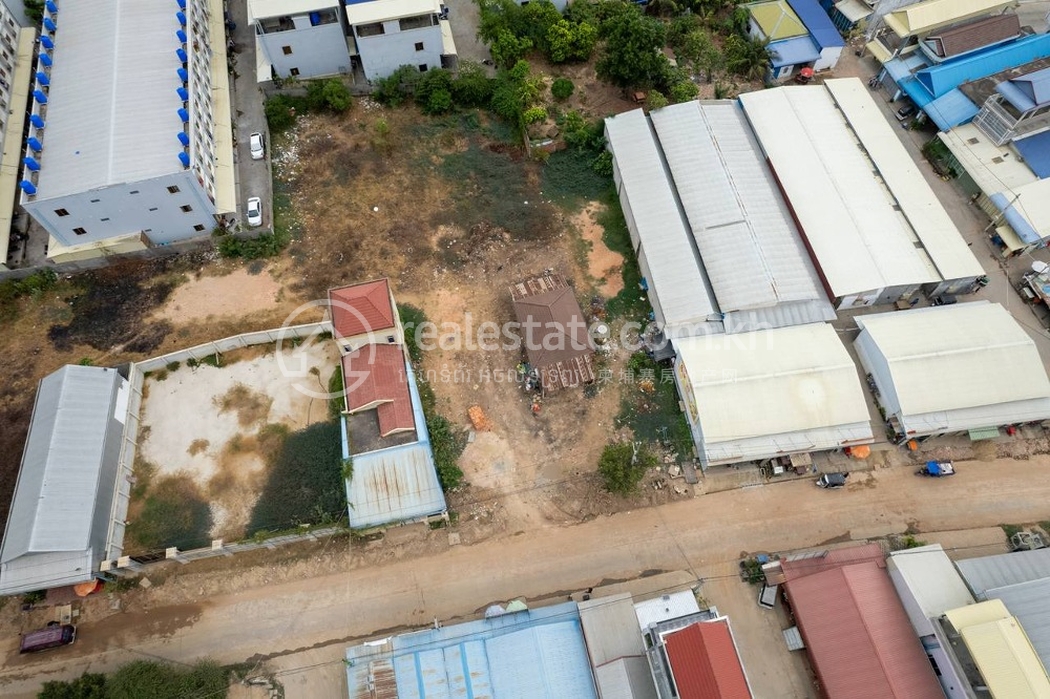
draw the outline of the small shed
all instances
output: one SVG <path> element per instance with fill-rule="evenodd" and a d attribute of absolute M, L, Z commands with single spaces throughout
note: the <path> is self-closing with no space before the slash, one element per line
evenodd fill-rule
<path fill-rule="evenodd" d="M 539 372 L 543 391 L 550 391 L 592 383 L 596 377 L 593 361 L 594 349 L 581 309 L 573 291 L 561 276 L 556 274 L 546 274 L 516 283 L 510 288 L 516 317 L 520 327 L 520 339 L 524 344 L 529 363 Z"/>

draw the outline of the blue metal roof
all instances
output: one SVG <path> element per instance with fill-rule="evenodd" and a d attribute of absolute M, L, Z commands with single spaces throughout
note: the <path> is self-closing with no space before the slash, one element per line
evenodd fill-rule
<path fill-rule="evenodd" d="M 793 66 L 811 63 L 817 61 L 820 57 L 820 50 L 810 35 L 804 35 L 774 42 L 770 42 L 767 47 L 771 56 L 771 64 L 775 70 L 785 66 Z"/>
<path fill-rule="evenodd" d="M 929 99 L 935 99 L 942 96 L 966 82 L 989 76 L 1006 69 L 1028 63 L 1037 59 L 1050 56 L 1050 34 L 1035 34 L 1017 40 L 1013 42 L 970 54 L 955 60 L 949 61 L 917 71 L 914 77 L 929 95 Z"/>
<path fill-rule="evenodd" d="M 417 434 L 416 442 L 353 455 L 352 465 L 353 473 L 346 486 L 349 509 L 349 523 L 352 528 L 361 528 L 414 519 L 445 512 L 446 504 L 437 474 L 417 385 L 411 364 L 406 361 L 407 376 Z M 343 459 L 350 457 L 346 420 L 341 420 Z"/>
<path fill-rule="evenodd" d="M 912 75 L 915 71 L 929 66 L 929 62 L 925 58 L 921 52 L 914 52 L 906 56 L 894 58 L 886 62 L 883 67 L 894 81 L 898 83 Z"/>
<path fill-rule="evenodd" d="M 845 41 L 831 20 L 827 12 L 822 8 L 817 0 L 787 0 L 789 5 L 806 27 L 819 49 L 845 46 Z"/>
<path fill-rule="evenodd" d="M 1050 130 L 1039 134 L 1012 142 L 1032 171 L 1041 179 L 1050 178 Z"/>
<path fill-rule="evenodd" d="M 1045 68 L 998 84 L 995 89 L 1016 108 L 1023 112 L 1050 103 L 1050 68 Z"/>
<path fill-rule="evenodd" d="M 960 89 L 955 89 L 925 105 L 923 109 L 927 115 L 938 127 L 942 131 L 947 131 L 955 127 L 969 122 L 978 114 L 979 108 Z"/>
<path fill-rule="evenodd" d="M 994 205 L 1002 212 L 1005 219 L 1024 242 L 1031 244 L 1039 243 L 1042 237 L 1025 216 L 1015 205 L 1016 198 L 1012 200 L 1002 193 L 995 193 L 990 198 Z"/>
<path fill-rule="evenodd" d="M 597 699 L 577 606 L 572 602 L 392 637 L 383 653 L 360 645 L 347 649 L 349 693 L 352 698 L 362 696 L 357 664 L 388 658 L 392 661 L 399 699 L 434 699 L 450 697 L 470 697 L 474 699 Z"/>

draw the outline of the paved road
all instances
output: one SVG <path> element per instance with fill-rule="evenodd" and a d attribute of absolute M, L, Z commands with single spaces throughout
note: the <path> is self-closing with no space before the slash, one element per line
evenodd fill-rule
<path fill-rule="evenodd" d="M 647 570 L 689 570 L 699 577 L 724 576 L 743 551 L 782 550 L 818 545 L 850 534 L 901 531 L 909 524 L 924 532 L 1043 520 L 1050 517 L 1050 456 L 1037 456 L 1028 461 L 962 464 L 954 479 L 918 479 L 905 467 L 861 477 L 843 491 L 821 491 L 805 480 L 713 494 L 667 506 L 634 511 L 572 527 L 543 529 L 470 547 L 455 548 L 438 555 L 241 592 L 188 605 L 154 609 L 147 613 L 118 615 L 98 624 L 82 624 L 80 642 L 59 652 L 26 659 L 15 654 L 15 640 L 9 637 L 0 644 L 6 661 L 0 673 L 0 695 L 29 697 L 40 681 L 74 676 L 84 670 L 103 671 L 138 657 L 159 657 L 182 662 L 205 656 L 224 662 L 289 655 L 326 647 L 329 658 L 350 639 L 405 625 L 421 625 L 483 611 L 490 602 L 520 596 L 534 599 L 597 585 L 602 579 L 630 579 Z"/>
<path fill-rule="evenodd" d="M 272 227 L 272 181 L 270 169 L 270 145 L 266 121 L 263 110 L 263 95 L 256 82 L 256 61 L 254 32 L 247 20 L 247 0 L 229 0 L 228 5 L 229 18 L 237 24 L 232 36 L 236 46 L 236 62 L 233 83 L 234 134 L 236 139 L 235 158 L 238 168 L 238 221 L 243 228 L 247 229 L 246 202 L 249 197 L 259 196 L 263 203 L 263 230 Z M 250 156 L 249 135 L 254 132 L 263 133 L 266 146 L 266 156 L 264 160 L 253 161 Z"/>

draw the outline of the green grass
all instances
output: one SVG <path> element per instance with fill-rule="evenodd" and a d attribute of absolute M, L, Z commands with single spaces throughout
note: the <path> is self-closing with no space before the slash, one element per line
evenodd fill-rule
<path fill-rule="evenodd" d="M 330 395 L 328 402 L 328 411 L 329 419 L 333 421 L 338 421 L 345 407 L 345 401 L 343 395 L 343 380 L 342 365 L 337 365 L 328 382 L 328 391 Z"/>
<path fill-rule="evenodd" d="M 157 481 L 146 496 L 142 511 L 127 528 L 128 535 L 143 551 L 154 551 L 173 546 L 186 550 L 206 546 L 210 540 L 209 531 L 212 525 L 212 518 L 208 503 L 194 482 L 186 476 L 169 476 Z M 146 478 L 152 481 L 152 474 Z"/>
<path fill-rule="evenodd" d="M 598 174 L 593 167 L 594 153 L 571 149 L 556 152 L 550 155 L 543 167 L 541 173 L 542 192 L 545 197 L 565 207 L 576 208 L 582 203 L 603 199 L 612 195 L 612 183 L 611 178 Z"/>
<path fill-rule="evenodd" d="M 630 356 L 617 422 L 631 428 L 636 440 L 664 444 L 680 455 L 689 454 L 693 446 L 693 440 L 684 414 L 679 409 L 679 399 L 675 385 L 668 372 L 671 368 L 659 365 L 641 352 Z M 652 391 L 642 390 L 641 383 L 645 378 L 652 379 Z"/>
<path fill-rule="evenodd" d="M 597 220 L 603 229 L 603 241 L 609 249 L 620 254 L 624 257 L 622 276 L 624 287 L 616 296 L 608 301 L 606 308 L 610 319 L 621 318 L 645 323 L 652 310 L 646 294 L 640 287 L 641 275 L 628 228 L 617 196 L 609 190 L 604 200 L 605 208 Z"/>

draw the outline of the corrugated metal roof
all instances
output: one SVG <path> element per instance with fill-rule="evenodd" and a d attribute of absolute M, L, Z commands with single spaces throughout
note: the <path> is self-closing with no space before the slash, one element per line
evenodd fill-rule
<path fill-rule="evenodd" d="M 787 0 L 788 4 L 802 22 L 817 44 L 821 48 L 845 47 L 845 42 L 841 34 L 832 22 L 828 13 L 817 0 Z"/>
<path fill-rule="evenodd" d="M 925 47 L 936 56 L 943 59 L 949 58 L 1016 37 L 1020 34 L 1021 26 L 1017 14 L 1010 13 L 979 18 L 935 32 L 922 40 Z"/>
<path fill-rule="evenodd" d="M 559 274 L 547 274 L 517 282 L 510 289 L 515 316 L 520 326 L 527 356 L 531 365 L 539 371 L 544 390 L 574 387 L 595 381 L 596 375 L 592 362 L 594 349 L 584 317 L 574 291 Z"/>
<path fill-rule="evenodd" d="M 917 35 L 972 18 L 993 13 L 1014 5 L 1013 0 L 925 0 L 887 14 L 883 20 L 900 38 Z"/>
<path fill-rule="evenodd" d="M 177 111 L 183 104 L 177 94 L 179 61 L 176 55 L 177 7 L 165 3 L 130 0 L 63 0 L 56 34 L 46 118 L 46 147 L 41 157 L 38 197 L 52 198 L 120 183 L 139 181 L 181 171 L 176 136 L 184 127 Z"/>
<path fill-rule="evenodd" d="M 987 591 L 991 589 L 1000 588 L 1050 577 L 1050 548 L 1031 551 L 1025 551 L 960 560 L 955 564 L 970 589 L 978 600 L 983 600 Z"/>
<path fill-rule="evenodd" d="M 767 40 L 773 41 L 807 34 L 807 28 L 785 0 L 763 0 L 751 3 L 746 6 L 752 18 L 761 30 Z"/>
<path fill-rule="evenodd" d="M 443 512 L 446 508 L 444 497 L 436 474 L 429 442 L 417 442 L 410 444 L 353 456 L 353 476 L 347 487 L 347 495 L 350 506 L 350 527 L 367 527 L 387 523 L 414 519 Z"/>
<path fill-rule="evenodd" d="M 785 583 L 785 590 L 820 685 L 828 699 L 848 698 L 853 699 L 943 699 L 943 694 L 924 651 L 910 624 L 886 572 L 874 560 L 863 563 L 856 563 L 789 580 Z"/>
<path fill-rule="evenodd" d="M 824 86 L 790 86 L 742 94 L 740 101 L 823 274 L 835 298 L 889 288 L 942 281 L 927 253 L 915 245 L 916 236 L 901 212 L 894 210 L 892 197 L 883 181 L 872 173 L 876 169 Z"/>
<path fill-rule="evenodd" d="M 917 429 L 926 416 L 943 425 L 942 431 L 957 431 L 1050 418 L 1050 383 L 1034 342 L 1002 306 L 983 301 L 858 317 L 856 322 L 875 350 L 887 364 L 889 373 L 900 410 L 899 416 L 906 431 Z"/>
<path fill-rule="evenodd" d="M 1050 104 L 1050 68 L 1043 68 L 1002 82 L 996 86 L 996 91 L 1003 96 L 1016 108 L 1021 111 L 1027 111 L 1046 104 Z"/>
<path fill-rule="evenodd" d="M 1004 157 L 1010 150 L 994 144 L 974 124 L 966 124 L 938 134 L 941 141 L 949 148 L 981 190 L 989 197 L 1001 192 L 1010 199 L 1014 199 L 1017 192 L 1024 191 L 1026 187 L 1040 181 L 1026 163 L 1015 157 Z"/>
<path fill-rule="evenodd" d="M 473 697 L 477 699 L 562 699 L 595 699 L 596 696 L 575 603 L 558 605 L 396 636 L 380 647 L 357 646 L 347 649 L 349 696 L 353 699 L 367 696 L 367 674 L 361 671 L 362 665 L 389 658 L 394 668 L 399 699 L 432 699 L 436 697 Z"/>
<path fill-rule="evenodd" d="M 1004 603 L 1009 612 L 1018 620 L 1045 668 L 1050 667 L 1050 603 L 1050 577 L 1033 581 L 989 590 L 985 593 L 988 599 L 997 599 Z"/>
<path fill-rule="evenodd" d="M 118 393 L 125 382 L 115 369 L 68 365 L 41 380 L 18 479 L 13 495 L 0 556 L 0 592 L 9 594 L 32 582 L 34 590 L 92 578 L 95 560 L 106 555 L 109 517 L 114 495 L 114 482 L 125 415 L 119 413 Z"/>
<path fill-rule="evenodd" d="M 681 339 L 676 345 L 695 398 L 705 460 L 712 463 L 761 459 L 792 452 L 834 449 L 849 443 L 867 443 L 873 440 L 867 407 L 854 364 L 834 329 L 828 324 L 811 324 L 729 336 Z"/>
<path fill-rule="evenodd" d="M 787 66 L 801 65 L 816 62 L 820 57 L 820 49 L 809 34 L 798 37 L 794 37 L 769 43 L 767 47 L 771 57 L 771 64 L 775 70 Z"/>
<path fill-rule="evenodd" d="M 346 13 L 349 23 L 353 26 L 363 24 L 393 20 L 406 17 L 440 12 L 440 0 L 369 0 L 346 5 Z"/>
<path fill-rule="evenodd" d="M 343 4 L 338 0 L 248 0 L 248 15 L 250 19 L 263 18 L 269 18 L 281 16 L 294 16 L 321 9 L 338 8 Z"/>
<path fill-rule="evenodd" d="M 948 130 L 972 120 L 981 110 L 961 90 L 955 89 L 936 99 L 924 105 L 922 109 L 940 130 Z"/>
<path fill-rule="evenodd" d="M 701 612 L 695 596 L 692 591 L 686 590 L 668 593 L 653 599 L 636 602 L 634 608 L 640 630 L 644 631 L 648 629 L 649 625 Z"/>
<path fill-rule="evenodd" d="M 600 699 L 658 699 L 658 694 L 652 676 L 648 660 L 644 655 L 621 658 L 595 668 L 594 673 Z"/>
<path fill-rule="evenodd" d="M 953 627 L 958 631 L 992 696 L 997 698 L 1022 699 L 1045 699 L 1050 696 L 1050 681 L 1040 660 L 1020 624 L 1011 615 L 1002 601 L 995 599 L 948 612 L 944 614 Z"/>
<path fill-rule="evenodd" d="M 703 103 L 692 101 L 652 112 L 651 118 L 685 212 L 728 332 L 828 320 L 836 317 L 799 235 L 739 107 L 731 101 Z"/>
<path fill-rule="evenodd" d="M 724 618 L 712 621 L 700 622 L 664 636 L 667 655 L 679 699 L 751 699 L 752 695 L 733 639 L 728 620 Z"/>
<path fill-rule="evenodd" d="M 596 598 L 579 603 L 579 610 L 582 627 L 592 665 L 598 667 L 619 658 L 637 655 L 644 656 L 645 650 L 631 593 L 623 593 L 615 596 Z"/>
<path fill-rule="evenodd" d="M 892 552 L 886 562 L 892 580 L 904 599 L 905 595 L 901 589 L 902 585 L 919 606 L 916 610 L 907 604 L 904 605 L 914 628 L 927 630 L 923 635 L 933 632 L 929 619 L 940 617 L 946 611 L 974 603 L 974 599 L 950 559 L 939 544 Z"/>
<path fill-rule="evenodd" d="M 663 323 L 672 329 L 676 326 L 702 326 L 714 319 L 720 320 L 719 312 L 694 248 L 689 230 L 673 188 L 660 150 L 645 114 L 639 109 L 605 119 L 606 134 L 621 183 L 621 203 L 630 213 L 628 221 L 633 220 L 649 272 L 650 294 L 656 296 Z"/>
<path fill-rule="evenodd" d="M 1050 55 L 1050 34 L 1033 34 L 1005 44 L 998 45 L 963 56 L 916 71 L 914 77 L 927 93 L 930 99 L 940 97 L 964 83 L 976 80 L 1019 65 Z"/>
<path fill-rule="evenodd" d="M 932 262 L 942 277 L 947 280 L 976 278 L 985 274 L 983 269 L 913 159 L 871 97 L 871 91 L 857 78 L 827 80 L 825 85 L 846 117 L 870 158 Z"/>
<path fill-rule="evenodd" d="M 1013 144 L 1022 157 L 1024 161 L 1034 174 L 1041 179 L 1050 178 L 1050 131 L 1045 131 L 1036 135 L 1014 141 Z"/>

